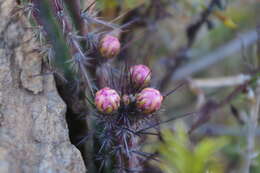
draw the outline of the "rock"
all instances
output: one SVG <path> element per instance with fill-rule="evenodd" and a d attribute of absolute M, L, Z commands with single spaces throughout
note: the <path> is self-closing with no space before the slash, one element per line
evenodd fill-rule
<path fill-rule="evenodd" d="M 40 75 L 49 71 L 42 67 L 42 59 L 41 55 L 33 50 L 37 47 L 37 43 L 31 38 L 32 34 L 31 30 L 25 28 L 29 26 L 27 20 L 21 16 L 15 15 L 10 13 L 16 4 L 15 0 L 0 0 L 0 99 L 0 173 L 85 173 L 86 169 L 80 153 L 75 146 L 70 143 L 68 132 L 67 124 L 65 120 L 66 106 L 56 90 L 55 82 L 52 75 Z"/>

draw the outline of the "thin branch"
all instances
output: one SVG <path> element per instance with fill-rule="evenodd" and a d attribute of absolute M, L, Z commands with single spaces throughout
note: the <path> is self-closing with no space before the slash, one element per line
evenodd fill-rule
<path fill-rule="evenodd" d="M 165 98 L 167 97 L 176 91 L 180 88 L 184 86 L 187 82 L 186 81 L 181 83 L 178 85 L 178 86 L 169 92 L 163 95 Z"/>
<path fill-rule="evenodd" d="M 248 131 L 247 132 L 247 148 L 245 154 L 245 161 L 243 171 L 245 173 L 249 173 L 251 172 L 250 169 L 252 162 L 252 161 L 257 155 L 255 149 L 255 141 L 256 131 L 258 123 L 258 118 L 260 103 L 260 85 L 259 85 L 256 90 L 256 95 L 255 100 L 252 100 L 250 112 L 250 115 L 247 124 Z"/>
<path fill-rule="evenodd" d="M 173 117 L 167 120 L 161 122 L 155 123 L 147 127 L 141 129 L 135 132 L 136 133 L 138 133 L 143 132 L 152 128 L 154 128 L 162 124 L 169 123 L 167 122 L 173 121 L 180 118 L 193 115 L 197 113 L 198 112 L 191 112 L 189 113 L 188 113 L 181 115 Z"/>
<path fill-rule="evenodd" d="M 250 80 L 236 87 L 230 94 L 220 101 L 218 102 L 211 100 L 207 101 L 200 109 L 198 112 L 199 112 L 197 119 L 193 124 L 189 131 L 189 135 L 191 133 L 197 128 L 209 121 L 211 117 L 214 112 L 222 107 L 227 105 L 243 91 L 247 88 L 249 84 L 251 84 L 255 82 L 259 76 L 259 69 L 255 71 Z"/>
<path fill-rule="evenodd" d="M 193 132 L 194 134 L 203 135 L 224 136 L 244 137 L 246 137 L 248 136 L 247 129 L 245 128 L 240 128 L 242 127 L 235 125 L 237 126 L 233 126 L 227 125 L 227 126 L 219 124 L 207 123 L 202 127 Z M 254 134 L 258 137 L 260 137 L 260 130 L 259 126 L 258 126 L 255 132 L 257 132 Z"/>
<path fill-rule="evenodd" d="M 199 79 L 191 79 L 192 81 L 192 85 L 193 85 L 200 88 L 213 88 L 220 87 L 235 86 L 240 85 L 250 80 L 252 76 L 244 74 L 239 74 L 241 75 L 231 76 L 215 78 Z"/>
<path fill-rule="evenodd" d="M 177 52 L 171 53 L 170 57 L 172 57 L 174 58 L 171 58 L 169 64 L 170 64 L 167 69 L 167 72 L 159 83 L 158 88 L 162 91 L 164 91 L 167 87 L 171 80 L 172 75 L 176 72 L 178 68 L 182 65 L 184 61 L 188 59 L 188 52 L 191 47 L 195 41 L 196 37 L 196 36 L 200 30 L 203 24 L 207 23 L 208 19 L 208 18 L 212 12 L 212 11 L 214 7 L 219 5 L 219 0 L 211 0 L 211 1 L 207 7 L 201 12 L 200 17 L 198 20 L 188 26 L 186 30 L 187 40 L 188 38 L 187 44 L 181 47 Z"/>
<path fill-rule="evenodd" d="M 242 42 L 245 48 L 253 44 L 257 41 L 257 33 L 254 31 L 250 31 L 244 34 L 243 34 L 237 38 L 222 46 L 217 49 L 211 53 L 199 59 L 198 61 L 192 62 L 188 64 L 177 70 L 176 69 L 176 73 L 172 74 L 171 80 L 180 80 L 185 78 L 189 76 L 205 70 L 211 66 L 222 60 L 223 60 L 241 49 Z"/>
<path fill-rule="evenodd" d="M 81 16 L 81 5 L 80 0 L 65 0 L 66 3 L 71 12 L 72 16 L 74 19 L 76 26 L 76 28 L 80 31 L 80 35 L 86 35 L 88 31 L 87 32 L 87 28 L 83 19 Z"/>
<path fill-rule="evenodd" d="M 189 25 L 187 29 L 187 33 L 188 41 L 187 47 L 190 48 L 193 44 L 199 31 L 203 24 L 207 23 L 208 19 L 212 12 L 214 7 L 217 6 L 219 6 L 220 2 L 220 0 L 211 0 L 207 8 L 206 8 L 201 12 L 200 17 L 195 23 Z"/>

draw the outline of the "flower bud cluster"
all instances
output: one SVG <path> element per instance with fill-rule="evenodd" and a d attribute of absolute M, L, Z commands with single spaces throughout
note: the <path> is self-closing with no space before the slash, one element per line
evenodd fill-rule
<path fill-rule="evenodd" d="M 101 112 L 106 114 L 110 114 L 117 111 L 120 106 L 121 102 L 124 106 L 128 106 L 130 103 L 134 103 L 135 107 L 141 112 L 144 114 L 150 114 L 155 112 L 159 110 L 163 101 L 163 97 L 159 91 L 153 88 L 145 87 L 149 85 L 151 78 L 151 71 L 148 66 L 142 65 L 136 65 L 131 67 L 129 73 L 130 73 L 130 77 L 131 83 L 135 86 L 133 87 L 138 87 L 142 89 L 141 92 L 138 93 L 133 96 L 134 95 L 127 95 L 125 94 L 120 98 L 119 94 L 113 89 L 111 89 L 107 87 L 100 90 L 96 93 L 95 100 L 95 104 L 97 109 Z"/>

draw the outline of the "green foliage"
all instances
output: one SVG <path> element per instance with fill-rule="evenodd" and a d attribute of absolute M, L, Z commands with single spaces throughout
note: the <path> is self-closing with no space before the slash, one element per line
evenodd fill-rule
<path fill-rule="evenodd" d="M 166 130 L 162 133 L 164 141 L 158 144 L 157 148 L 163 160 L 158 166 L 166 173 L 204 173 L 208 172 L 213 173 L 223 173 L 223 166 L 220 162 L 220 157 L 216 155 L 216 154 L 220 149 L 228 143 L 227 138 L 222 137 L 218 138 L 207 138 L 203 139 L 195 145 L 191 143 L 187 134 L 183 126 L 178 125 L 174 134 L 170 130 Z"/>
<path fill-rule="evenodd" d="M 253 163 L 252 167 L 251 168 L 251 172 L 254 173 L 259 173 L 260 171 L 260 155 L 258 155 Z"/>
<path fill-rule="evenodd" d="M 59 25 L 51 11 L 51 5 L 48 1 L 44 0 L 43 1 L 39 1 L 39 6 L 40 10 L 39 11 L 39 15 L 42 21 L 47 27 L 45 27 L 45 29 L 48 34 L 48 38 L 53 47 L 55 53 L 55 57 L 51 63 L 54 63 L 55 67 L 57 67 L 59 71 L 61 71 L 68 80 L 74 78 L 75 73 L 71 70 L 70 65 L 68 62 L 71 59 L 70 54 L 69 48 L 63 36 L 62 29 Z"/>

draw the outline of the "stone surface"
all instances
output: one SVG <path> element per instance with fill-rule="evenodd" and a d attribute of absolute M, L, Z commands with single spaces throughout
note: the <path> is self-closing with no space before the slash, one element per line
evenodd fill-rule
<path fill-rule="evenodd" d="M 42 66 L 42 58 L 37 52 L 33 51 L 37 47 L 37 43 L 31 39 L 32 35 L 31 30 L 25 28 L 29 26 L 26 19 L 22 17 L 15 16 L 12 10 L 16 4 L 14 0 L 0 0 L 0 94 L 0 173 L 85 173 L 86 171 L 80 152 L 70 143 L 67 125 L 65 119 L 66 105 L 58 94 L 55 86 L 55 82 L 52 75 L 40 75 L 47 72 Z"/>

